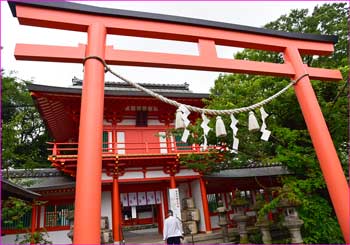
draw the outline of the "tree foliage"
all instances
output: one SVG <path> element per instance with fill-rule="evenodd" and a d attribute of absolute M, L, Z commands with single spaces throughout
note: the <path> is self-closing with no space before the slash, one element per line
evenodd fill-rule
<path fill-rule="evenodd" d="M 245 162 L 249 164 L 253 162 L 257 162 L 265 164 L 280 163 L 287 167 L 294 175 L 282 178 L 283 184 L 290 190 L 290 194 L 302 204 L 299 208 L 300 216 L 305 222 L 302 228 L 305 243 L 344 243 L 332 206 L 312 143 L 294 92 L 291 88 L 283 95 L 264 107 L 269 114 L 267 121 L 268 128 L 272 133 L 269 142 L 260 141 L 261 132 L 252 133 L 247 130 L 248 114 L 240 114 L 235 117 L 239 120 L 238 137 L 240 141 L 238 154 L 232 156 L 233 164 Z M 329 56 L 303 56 L 303 61 L 310 66 L 338 69 L 342 72 L 344 79 L 336 83 L 316 81 L 311 81 L 343 166 L 345 175 L 348 175 L 348 161 L 347 146 L 348 138 L 346 134 L 348 126 L 347 115 L 347 97 L 345 88 L 347 83 L 349 69 L 347 53 L 348 42 L 347 35 L 347 19 L 349 15 L 346 3 L 333 3 L 315 7 L 311 14 L 307 9 L 292 10 L 288 15 L 284 15 L 272 22 L 265 25 L 266 28 L 284 31 L 336 35 L 340 38 L 335 47 L 335 52 Z M 210 99 L 206 101 L 209 108 L 218 109 L 229 109 L 243 107 L 259 102 L 274 94 L 287 85 L 291 81 L 281 78 L 236 74 L 219 75 L 211 92 Z M 247 49 L 235 55 L 235 59 L 243 59 L 279 63 L 283 63 L 283 56 L 279 53 Z M 226 139 L 228 146 L 232 147 L 232 132 L 228 132 L 229 134 Z M 211 144 L 215 144 L 217 140 L 212 132 L 208 139 Z M 224 118 L 227 128 L 230 123 L 228 118 Z M 260 116 L 259 111 L 254 112 Z"/>
<path fill-rule="evenodd" d="M 17 78 L 13 72 L 6 76 L 3 72 L 2 77 L 2 168 L 21 168 L 48 167 L 46 144 L 49 138 L 48 133 L 35 107 L 32 99 L 26 87 L 25 82 Z"/>

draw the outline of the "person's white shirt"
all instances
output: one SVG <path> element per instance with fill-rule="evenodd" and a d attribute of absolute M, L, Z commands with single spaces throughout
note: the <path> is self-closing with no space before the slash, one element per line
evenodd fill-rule
<path fill-rule="evenodd" d="M 173 216 L 170 216 L 166 219 L 165 220 L 163 230 L 163 240 L 165 240 L 170 237 L 179 237 L 183 236 L 183 230 L 181 221 L 177 218 Z"/>

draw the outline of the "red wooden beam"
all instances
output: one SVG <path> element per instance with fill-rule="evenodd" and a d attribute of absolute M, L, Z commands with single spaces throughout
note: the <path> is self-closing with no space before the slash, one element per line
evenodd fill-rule
<path fill-rule="evenodd" d="M 152 52 L 117 50 L 110 46 L 106 46 L 106 62 L 111 65 L 127 65 L 132 66 L 155 67 L 172 68 L 198 70 L 230 72 L 237 73 L 259 74 L 275 76 L 294 77 L 294 71 L 289 63 L 281 64 L 243 60 L 239 60 L 219 58 L 215 56 L 206 54 L 204 50 L 201 56 L 187 55 L 171 54 Z M 57 62 L 82 63 L 85 53 L 85 45 L 80 45 L 77 47 L 70 47 L 39 45 L 22 44 L 16 44 L 15 57 L 19 60 L 46 61 Z M 338 81 L 342 79 L 341 71 L 319 68 L 314 68 L 306 67 L 311 79 L 331 81 Z"/>
<path fill-rule="evenodd" d="M 332 43 L 302 40 L 271 36 L 260 34 L 196 26 L 139 19 L 124 18 L 108 16 L 103 16 L 65 11 L 54 9 L 46 9 L 27 6 L 16 5 L 16 13 L 20 24 L 50 28 L 85 32 L 90 24 L 98 22 L 104 24 L 107 28 L 107 33 L 111 34 L 131 36 L 171 40 L 192 42 L 196 42 L 200 39 L 208 39 L 212 40 L 218 45 L 222 45 L 272 51 L 281 52 L 287 47 L 292 45 L 298 48 L 302 54 L 326 55 L 331 54 L 334 50 Z"/>

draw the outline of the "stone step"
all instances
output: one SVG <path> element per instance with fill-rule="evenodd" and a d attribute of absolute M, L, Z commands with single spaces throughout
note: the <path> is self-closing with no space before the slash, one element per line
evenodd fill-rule
<path fill-rule="evenodd" d="M 222 244 L 224 243 L 222 234 L 221 230 L 216 230 L 211 233 L 204 234 L 204 233 L 197 234 L 193 235 L 193 239 L 191 235 L 186 235 L 184 240 L 183 243 L 186 244 Z M 231 244 L 235 241 L 238 234 L 233 229 L 229 229 L 229 233 L 228 231 L 229 237 L 229 241 L 231 241 L 227 244 Z"/>

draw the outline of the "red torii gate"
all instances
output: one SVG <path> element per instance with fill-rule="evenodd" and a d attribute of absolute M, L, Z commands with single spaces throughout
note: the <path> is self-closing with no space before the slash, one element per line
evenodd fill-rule
<path fill-rule="evenodd" d="M 339 71 L 319 68 L 312 68 L 302 63 L 301 54 L 327 55 L 332 53 L 336 37 L 320 35 L 290 33 L 210 21 L 156 14 L 101 8 L 66 2 L 21 2 L 13 1 L 9 3 L 14 17 L 18 18 L 20 24 L 42 27 L 84 32 L 88 34 L 87 45 L 72 47 L 16 44 L 15 57 L 20 60 L 81 63 L 88 56 L 99 56 L 111 65 L 124 65 L 174 68 L 254 74 L 288 77 L 294 79 L 308 73 L 294 87 L 300 105 L 312 140 L 345 241 L 349 243 L 349 188 L 344 175 L 330 135 L 309 79 L 336 81 L 343 79 Z M 76 185 L 74 232 L 74 244 L 100 244 L 101 179 L 102 163 L 102 131 L 104 92 L 104 68 L 100 61 L 90 58 L 85 63 L 80 119 L 78 159 Z M 149 52 L 116 50 L 105 44 L 107 34 L 154 38 L 198 43 L 199 56 Z M 217 58 L 215 45 L 222 45 L 280 52 L 284 54 L 285 64 Z M 113 208 L 119 212 L 119 199 L 117 178 L 113 182 Z M 120 226 L 118 217 L 113 217 L 113 229 Z M 115 240 L 119 239 L 118 231 L 114 230 Z"/>

